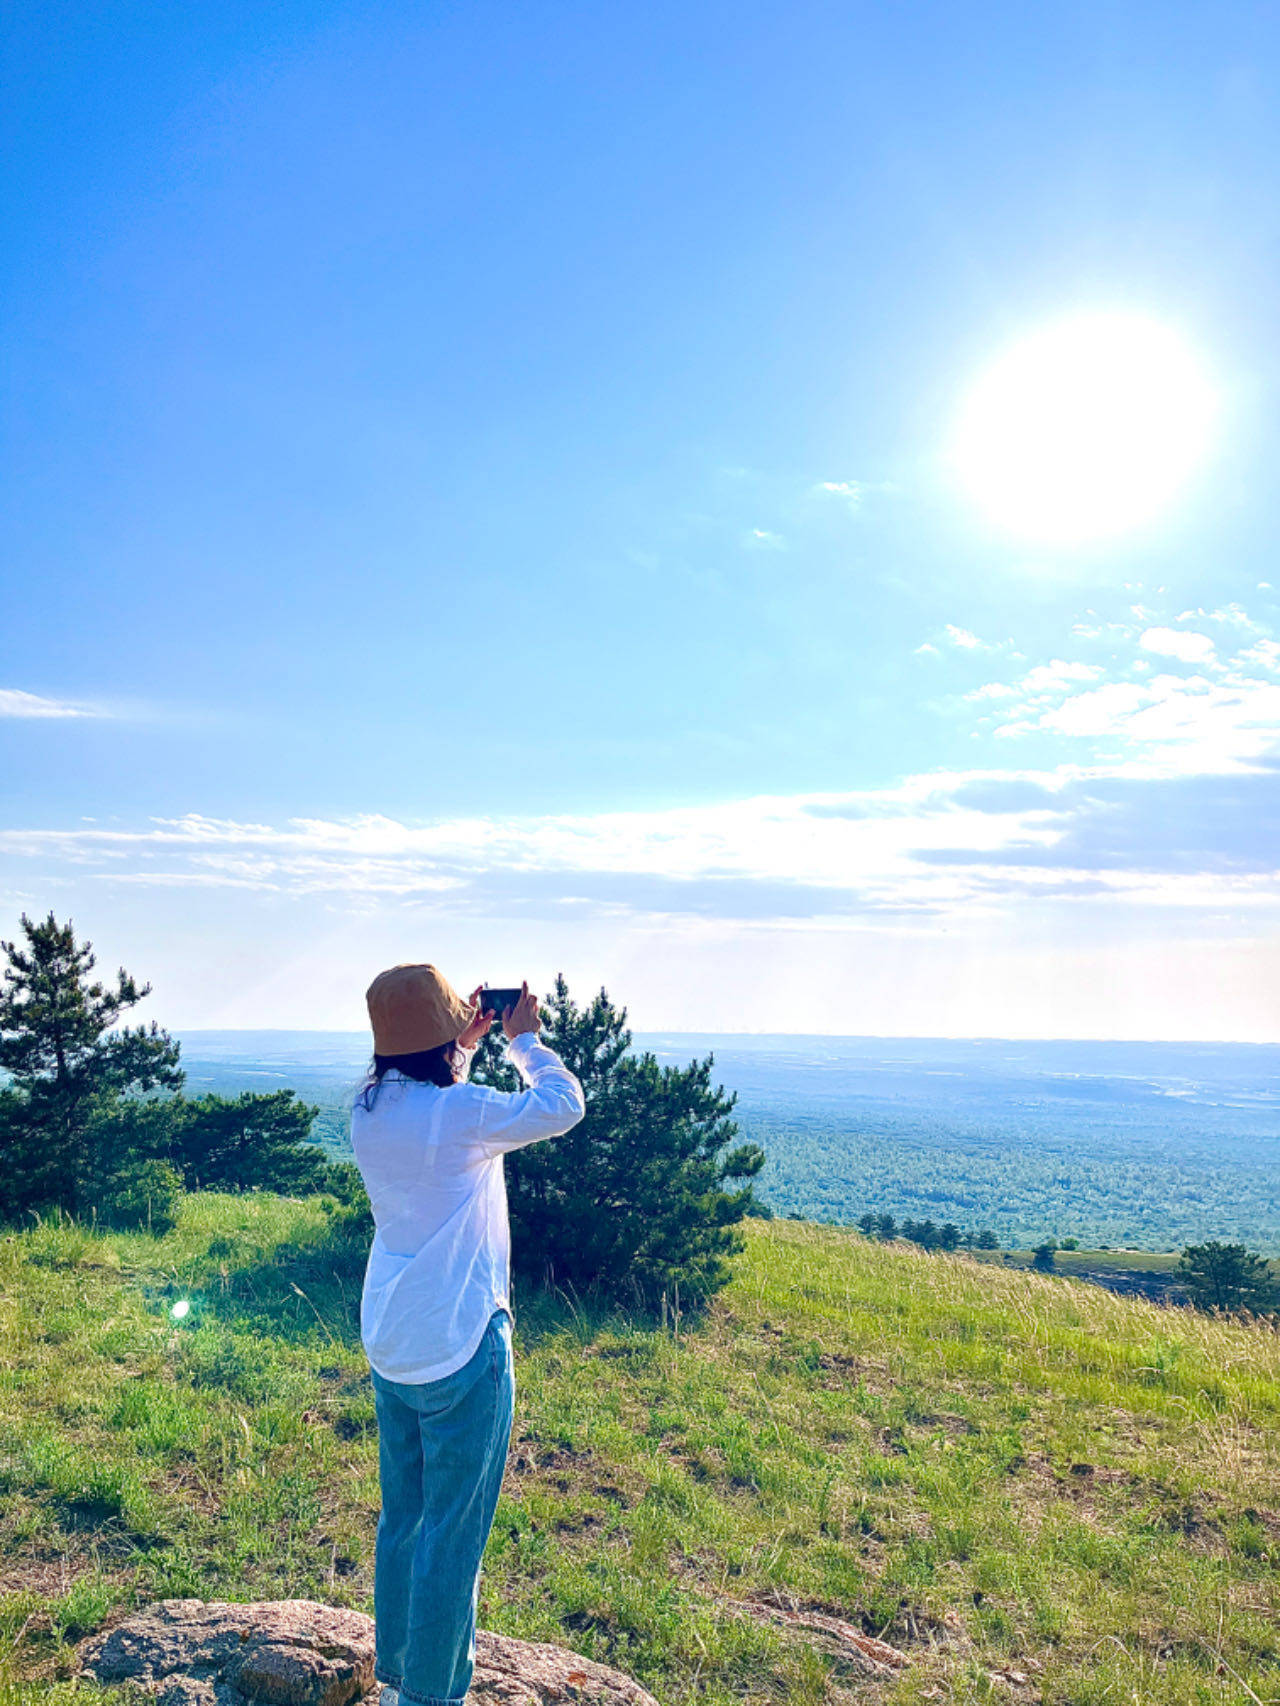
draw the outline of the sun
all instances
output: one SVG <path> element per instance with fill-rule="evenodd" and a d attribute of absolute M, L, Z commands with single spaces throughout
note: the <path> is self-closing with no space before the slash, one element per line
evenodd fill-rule
<path fill-rule="evenodd" d="M 1134 531 L 1157 518 L 1177 498 L 1208 452 L 1217 413 L 1215 389 L 1197 354 L 1177 331 L 1152 319 L 1126 312 L 1076 313 L 1035 330 L 1010 346 L 978 380 L 960 411 L 951 448 L 951 461 L 962 486 L 996 526 L 1027 541 L 1063 545 L 1089 544 Z"/>

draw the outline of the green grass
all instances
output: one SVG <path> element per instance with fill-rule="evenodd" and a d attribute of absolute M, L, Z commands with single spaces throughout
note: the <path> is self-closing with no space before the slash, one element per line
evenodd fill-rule
<path fill-rule="evenodd" d="M 752 1225 L 731 1286 L 703 1317 L 653 1322 L 600 1313 L 566 1296 L 524 1296 L 517 1326 L 519 1401 L 508 1479 L 489 1547 L 481 1611 L 487 1627 L 569 1645 L 631 1671 L 664 1702 L 837 1701 L 852 1686 L 879 1699 L 1209 1703 L 1280 1698 L 1280 1338 L 1274 1332 L 1161 1308 L 1073 1281 L 868 1242 L 848 1232 L 783 1221 Z M 319 1201 L 192 1196 L 170 1236 L 100 1236 L 64 1222 L 0 1238 L 0 1706 L 41 1698 L 88 1700 L 72 1678 L 74 1643 L 119 1609 L 163 1595 L 305 1596 L 370 1608 L 377 1485 L 372 1403 L 356 1330 L 360 1268 Z M 769 1621 L 769 1608 L 825 1610 L 905 1649 L 912 1662 L 896 1679 L 853 1680 L 805 1634 Z"/>

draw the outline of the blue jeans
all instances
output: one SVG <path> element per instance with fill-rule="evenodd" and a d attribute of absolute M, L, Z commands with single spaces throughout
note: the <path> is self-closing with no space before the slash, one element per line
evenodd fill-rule
<path fill-rule="evenodd" d="M 462 1368 L 437 1381 L 411 1386 L 372 1375 L 378 1424 L 382 1508 L 377 1532 L 375 1594 L 377 1679 L 400 1689 L 404 1700 L 420 1706 L 456 1706 L 465 1699 L 472 1678 L 480 1565 L 499 1496 L 513 1416 L 514 1384 L 510 1318 L 501 1309 L 493 1314 L 478 1350 Z"/>

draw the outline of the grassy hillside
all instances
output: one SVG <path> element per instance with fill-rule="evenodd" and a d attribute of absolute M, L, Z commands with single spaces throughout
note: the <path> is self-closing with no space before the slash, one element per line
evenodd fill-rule
<path fill-rule="evenodd" d="M 563 1641 L 633 1672 L 665 1702 L 836 1701 L 846 1689 L 893 1701 L 1216 1702 L 1275 1699 L 1280 1685 L 1280 1336 L 1167 1310 L 1071 1281 L 870 1243 L 846 1232 L 780 1222 L 753 1225 L 733 1284 L 704 1319 L 646 1323 L 601 1317 L 565 1298 L 525 1298 L 518 1323 L 520 1397 L 509 1479 L 490 1546 L 482 1620 L 512 1634 Z M 355 1333 L 359 1264 L 319 1202 L 195 1196 L 171 1236 L 101 1236 L 48 1225 L 0 1239 L 0 1705 L 33 1696 L 89 1697 L 70 1680 L 70 1645 L 122 1606 L 162 1595 L 304 1595 L 369 1607 L 377 1488 L 372 1404 Z M 912 1662 L 897 1677 L 860 1681 L 833 1655 L 829 1633 L 784 1622 L 793 1609 L 839 1617 L 906 1650 Z"/>

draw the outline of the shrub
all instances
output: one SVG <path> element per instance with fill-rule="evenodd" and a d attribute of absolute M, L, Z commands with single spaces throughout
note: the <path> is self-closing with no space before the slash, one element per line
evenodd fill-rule
<path fill-rule="evenodd" d="M 179 1205 L 184 1194 L 181 1177 L 168 1163 L 155 1159 L 135 1159 L 127 1162 L 105 1182 L 96 1211 L 99 1223 L 117 1229 L 144 1229 L 159 1235 L 169 1231 L 176 1223 Z"/>

